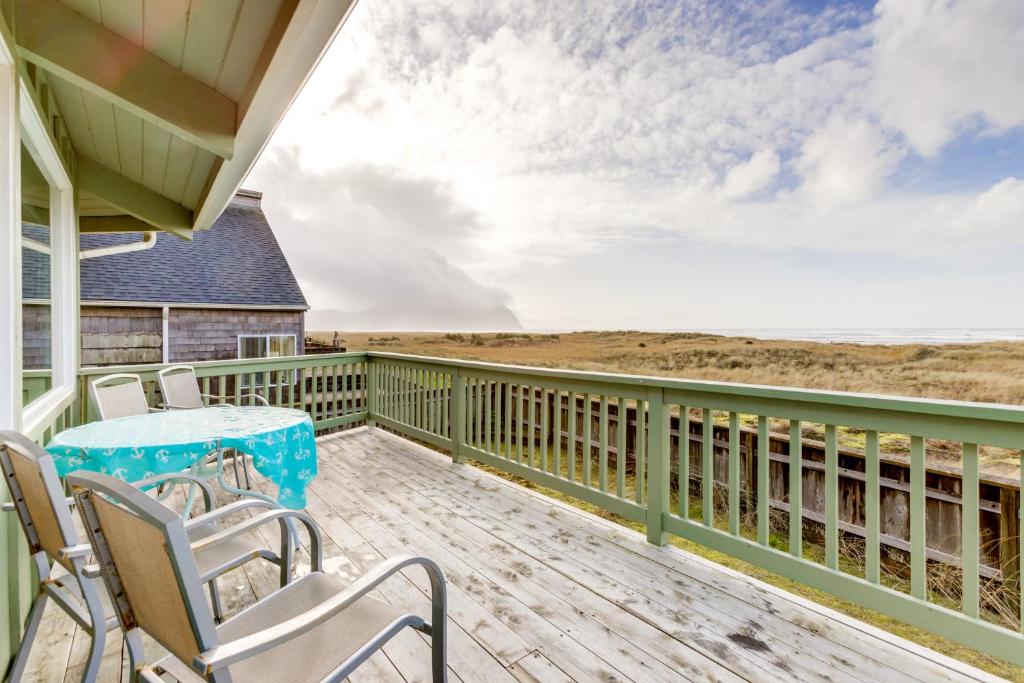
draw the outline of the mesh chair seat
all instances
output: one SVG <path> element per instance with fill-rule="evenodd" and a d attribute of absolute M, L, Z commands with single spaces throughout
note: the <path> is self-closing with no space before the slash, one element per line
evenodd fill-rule
<path fill-rule="evenodd" d="M 266 545 L 249 535 L 231 537 L 212 545 L 202 547 L 194 551 L 194 555 L 200 576 L 204 576 L 214 570 L 219 570 L 218 574 L 240 566 L 259 556 L 265 556 L 268 551 Z M 189 531 L 189 540 L 194 542 L 223 530 L 219 525 L 201 525 Z"/>
<path fill-rule="evenodd" d="M 264 652 L 231 666 L 230 671 L 233 680 L 301 683 L 321 681 L 335 669 L 388 625 L 405 615 L 407 611 L 370 597 L 362 597 L 346 609 L 306 633 Z M 235 616 L 217 628 L 218 641 L 225 643 L 262 630 L 303 614 L 344 590 L 349 585 L 340 578 L 322 573 L 313 573 L 305 576 Z"/>

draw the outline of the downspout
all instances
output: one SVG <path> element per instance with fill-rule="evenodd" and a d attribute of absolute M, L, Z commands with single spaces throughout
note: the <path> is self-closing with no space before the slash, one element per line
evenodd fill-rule
<path fill-rule="evenodd" d="M 142 240 L 135 242 L 91 249 L 80 251 L 79 256 L 80 260 L 147 250 L 155 246 L 158 235 L 157 231 L 149 231 L 144 233 Z M 22 241 L 23 246 L 37 252 L 50 255 L 50 246 L 23 236 Z"/>
<path fill-rule="evenodd" d="M 80 259 L 86 259 L 147 250 L 155 246 L 158 234 L 157 231 L 149 231 L 144 234 L 142 241 L 130 243 L 90 249 L 81 251 L 79 255 Z"/>

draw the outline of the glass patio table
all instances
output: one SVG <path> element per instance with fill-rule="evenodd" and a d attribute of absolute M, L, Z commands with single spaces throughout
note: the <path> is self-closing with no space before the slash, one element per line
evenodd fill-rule
<path fill-rule="evenodd" d="M 58 433 L 45 449 L 53 455 L 57 470 L 61 477 L 75 470 L 99 471 L 132 482 L 160 474 L 178 472 L 203 465 L 208 455 L 231 449 L 250 455 L 256 469 L 278 487 L 277 502 L 284 507 L 299 509 L 306 507 L 305 489 L 317 472 L 315 435 L 312 421 L 305 412 L 289 408 L 224 406 L 182 410 L 171 410 L 90 423 Z M 266 498 L 263 494 L 231 487 L 224 480 L 222 462 L 218 469 L 218 480 L 225 489 L 238 494 Z"/>

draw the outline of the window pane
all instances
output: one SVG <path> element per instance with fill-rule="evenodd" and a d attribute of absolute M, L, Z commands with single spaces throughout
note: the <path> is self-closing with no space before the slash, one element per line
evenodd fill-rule
<path fill-rule="evenodd" d="M 266 357 L 266 338 L 261 336 L 259 337 L 240 337 L 240 350 L 239 357 L 243 359 L 250 358 L 261 358 Z"/>
<path fill-rule="evenodd" d="M 269 338 L 269 351 L 268 356 L 273 357 L 290 356 L 295 355 L 295 338 L 290 335 L 281 335 L 277 336 L 273 336 Z"/>
<path fill-rule="evenodd" d="M 48 370 L 52 367 L 51 258 L 48 252 L 51 242 L 49 213 L 50 201 L 50 186 L 23 145 L 21 151 L 22 271 L 22 302 L 23 370 Z M 49 388 L 48 375 L 25 382 L 31 398 L 41 393 L 40 389 Z"/>

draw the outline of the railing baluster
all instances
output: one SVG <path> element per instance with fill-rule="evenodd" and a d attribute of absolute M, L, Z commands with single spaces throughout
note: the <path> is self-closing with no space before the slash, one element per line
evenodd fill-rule
<path fill-rule="evenodd" d="M 531 468 L 536 467 L 535 453 L 536 435 L 536 387 L 530 386 L 528 392 L 528 464 Z"/>
<path fill-rule="evenodd" d="M 978 445 L 965 442 L 962 446 L 962 502 L 961 519 L 962 523 L 961 544 L 963 585 L 962 590 L 962 611 L 966 616 L 978 618 L 979 614 L 979 494 Z"/>
<path fill-rule="evenodd" d="M 731 411 L 729 415 L 729 438 L 728 471 L 729 489 L 728 496 L 729 532 L 733 535 L 739 535 L 740 531 L 740 467 L 739 428 L 738 413 Z"/>
<path fill-rule="evenodd" d="M 298 409 L 305 411 L 307 411 L 306 400 L 307 394 L 305 376 L 306 378 L 306 368 L 300 368 L 298 371 L 298 379 L 300 391 L 300 399 Z M 236 375 L 236 388 L 238 385 L 238 379 Z"/>
<path fill-rule="evenodd" d="M 430 394 L 431 380 L 431 371 L 424 369 L 418 375 L 419 383 L 418 388 L 418 392 L 420 408 L 420 430 L 431 432 L 431 398 Z"/>
<path fill-rule="evenodd" d="M 474 393 L 475 421 L 474 427 L 475 433 L 475 444 L 477 448 L 483 450 L 485 446 L 483 431 L 484 420 L 483 411 L 483 391 L 485 379 L 477 378 L 474 383 L 473 389 Z"/>
<path fill-rule="evenodd" d="M 646 407 L 643 399 L 638 399 L 636 403 L 636 451 L 635 455 L 636 461 L 636 484 L 635 499 L 637 503 L 643 504 L 646 499 L 645 493 L 647 448 Z"/>
<path fill-rule="evenodd" d="M 453 398 L 455 402 L 454 411 L 454 427 L 452 456 L 455 463 L 464 463 L 465 457 L 462 450 L 466 442 L 467 411 L 466 398 L 466 384 L 465 377 L 457 366 L 452 375 Z"/>
<path fill-rule="evenodd" d="M 542 471 L 549 472 L 548 434 L 549 430 L 548 403 L 548 397 L 549 393 L 547 389 L 542 386 L 540 408 L 541 412 L 540 419 L 540 445 L 541 467 Z"/>
<path fill-rule="evenodd" d="M 835 425 L 827 424 L 825 428 L 825 509 L 826 525 L 825 530 L 826 564 L 829 568 L 837 569 L 839 556 L 838 501 L 839 493 L 838 458 L 837 430 Z"/>
<path fill-rule="evenodd" d="M 553 437 L 552 441 L 553 455 L 553 472 L 555 476 L 561 476 L 562 432 L 562 397 L 560 389 L 553 392 Z"/>
<path fill-rule="evenodd" d="M 678 516 L 688 520 L 689 498 L 689 407 L 680 404 L 680 413 L 678 435 L 677 466 L 678 506 Z"/>
<path fill-rule="evenodd" d="M 800 420 L 790 420 L 789 467 L 789 497 L 790 513 L 789 546 L 790 554 L 796 557 L 802 557 L 802 489 L 803 483 L 802 470 L 802 426 Z"/>
<path fill-rule="evenodd" d="M 917 436 L 911 436 L 910 507 L 911 575 L 911 594 L 918 599 L 926 599 L 927 587 L 927 576 L 925 525 L 926 502 L 925 493 L 925 483 L 926 475 L 924 438 Z"/>
<path fill-rule="evenodd" d="M 506 381 L 504 385 L 505 393 L 504 418 L 503 431 L 505 446 L 504 456 L 508 459 L 513 457 L 512 445 L 513 423 L 512 418 L 513 413 L 512 384 Z"/>
<path fill-rule="evenodd" d="M 583 444 L 582 463 L 582 472 L 583 484 L 588 487 L 591 487 L 592 453 L 592 396 L 588 391 L 584 396 L 584 411 L 582 427 Z"/>
<path fill-rule="evenodd" d="M 517 383 L 514 394 L 514 410 L 515 454 L 516 462 L 521 464 L 523 460 L 523 417 L 524 386 Z"/>
<path fill-rule="evenodd" d="M 758 447 L 757 460 L 758 464 L 757 485 L 758 489 L 757 498 L 757 508 L 758 542 L 763 545 L 769 545 L 770 521 L 770 438 L 767 416 L 758 416 Z"/>
<path fill-rule="evenodd" d="M 600 400 L 599 425 L 599 489 L 603 492 L 608 492 L 608 396 L 602 394 Z"/>
<path fill-rule="evenodd" d="M 628 423 L 628 409 L 625 397 L 619 397 L 617 404 L 616 437 L 616 495 L 621 498 L 625 497 L 625 480 L 627 460 L 626 448 Z"/>
<path fill-rule="evenodd" d="M 711 527 L 714 523 L 714 508 L 713 504 L 714 484 L 714 465 L 713 436 L 714 432 L 713 413 L 710 408 L 704 407 L 702 413 L 703 422 L 702 427 L 702 496 L 703 522 L 705 526 Z"/>
<path fill-rule="evenodd" d="M 416 426 L 421 430 L 426 430 L 426 403 L 425 399 L 426 371 L 422 369 L 418 369 L 414 371 L 414 393 L 416 412 Z"/>
<path fill-rule="evenodd" d="M 880 461 L 878 431 L 870 430 L 865 433 L 865 532 L 866 536 L 865 557 L 865 577 L 867 581 L 878 584 L 880 580 Z"/>
<path fill-rule="evenodd" d="M 333 386 L 333 390 L 332 394 L 333 398 L 333 416 L 337 417 L 341 414 L 339 406 L 338 393 L 339 367 L 336 365 L 332 365 L 332 373 L 331 377 Z"/>
<path fill-rule="evenodd" d="M 210 393 L 210 376 L 202 377 L 201 383 L 202 387 L 203 399 L 204 405 L 210 405 L 210 401 L 209 397 Z"/>
<path fill-rule="evenodd" d="M 569 391 L 567 395 L 568 405 L 567 418 L 568 416 L 568 433 L 566 453 L 567 459 L 567 471 L 568 479 L 571 483 L 575 481 L 576 465 L 576 433 L 577 435 L 576 395 L 574 391 Z"/>
<path fill-rule="evenodd" d="M 489 452 L 492 450 L 492 413 L 491 384 L 490 380 L 485 380 L 483 385 L 484 397 L 484 444 L 483 449 Z"/>
<path fill-rule="evenodd" d="M 448 372 L 440 372 L 441 394 L 441 436 L 449 439 L 454 438 L 449 429 L 450 420 L 451 398 L 452 394 L 451 387 L 451 378 Z"/>

